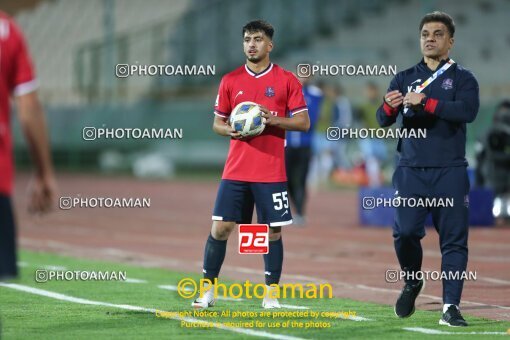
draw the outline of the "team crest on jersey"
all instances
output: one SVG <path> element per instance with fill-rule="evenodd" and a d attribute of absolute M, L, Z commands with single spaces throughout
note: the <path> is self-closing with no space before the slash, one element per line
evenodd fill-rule
<path fill-rule="evenodd" d="M 275 96 L 275 92 L 273 87 L 266 87 L 265 94 L 266 97 L 273 97 Z"/>
<path fill-rule="evenodd" d="M 453 88 L 453 79 L 449 78 L 448 78 L 444 80 L 441 86 L 444 90 L 448 90 Z"/>

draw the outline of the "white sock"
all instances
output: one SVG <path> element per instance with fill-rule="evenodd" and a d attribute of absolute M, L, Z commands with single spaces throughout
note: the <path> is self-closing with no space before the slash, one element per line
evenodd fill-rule
<path fill-rule="evenodd" d="M 204 285 L 204 288 L 208 288 L 208 290 L 203 294 L 203 298 L 210 301 L 211 300 L 214 298 L 214 285 Z M 210 286 L 210 290 L 209 288 Z"/>
<path fill-rule="evenodd" d="M 270 299 L 271 299 L 274 294 L 275 296 L 275 294 L 271 292 L 273 292 L 277 289 L 278 289 L 277 287 L 273 286 L 265 285 L 266 287 L 266 293 L 267 291 L 265 298 Z"/>
<path fill-rule="evenodd" d="M 443 313 L 447 313 L 445 312 L 447 311 L 449 307 L 453 305 L 454 306 L 458 309 L 456 310 L 459 310 L 459 307 L 457 305 L 449 304 L 444 304 L 443 309 Z"/>

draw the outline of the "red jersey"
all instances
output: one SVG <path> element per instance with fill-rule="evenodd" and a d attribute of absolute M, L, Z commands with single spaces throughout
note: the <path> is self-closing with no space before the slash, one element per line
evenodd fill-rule
<path fill-rule="evenodd" d="M 20 30 L 11 18 L 6 14 L 0 11 L 0 194 L 10 195 L 12 191 L 14 170 L 12 154 L 12 144 L 10 126 L 10 105 L 9 100 L 11 95 L 19 96 L 33 91 L 37 88 L 33 69 L 27 48 L 22 34 Z"/>
<path fill-rule="evenodd" d="M 232 110 L 241 102 L 250 101 L 265 106 L 274 116 L 285 117 L 307 110 L 300 82 L 291 72 L 287 71 L 275 64 L 271 63 L 268 68 L 257 74 L 244 65 L 225 75 L 222 79 L 220 85 L 214 113 L 220 117 L 228 118 Z M 287 180 L 285 168 L 284 154 L 285 130 L 271 126 L 266 126 L 262 134 L 258 136 L 244 140 L 231 139 L 229 151 L 222 177 L 224 179 L 252 182 L 283 182 Z"/>

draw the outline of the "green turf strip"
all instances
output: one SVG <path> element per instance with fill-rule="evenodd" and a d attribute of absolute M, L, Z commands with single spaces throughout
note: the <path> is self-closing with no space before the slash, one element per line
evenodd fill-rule
<path fill-rule="evenodd" d="M 251 323 L 265 326 L 250 328 L 255 331 L 312 339 L 363 338 L 391 339 L 396 338 L 441 338 L 445 335 L 429 335 L 407 331 L 402 328 L 418 327 L 449 332 L 506 332 L 510 327 L 510 322 L 500 322 L 465 316 L 471 327 L 459 329 L 437 325 L 440 316 L 439 312 L 417 311 L 411 318 L 402 320 L 394 316 L 392 306 L 373 304 L 344 299 L 281 299 L 280 303 L 310 307 L 308 311 L 355 312 L 357 316 L 372 319 L 372 321 L 355 321 L 329 318 L 293 317 L 232 317 L 235 312 L 273 313 L 260 307 L 260 299 L 249 299 L 239 302 L 219 300 L 215 307 L 208 310 L 218 312 L 218 317 L 195 316 L 190 306 L 191 301 L 181 297 L 174 291 L 162 290 L 158 285 L 177 285 L 178 281 L 186 277 L 200 279 L 199 273 L 189 274 L 172 272 L 162 269 L 136 267 L 123 264 L 83 260 L 46 253 L 22 251 L 19 260 L 27 264 L 21 270 L 21 279 L 9 282 L 79 298 L 116 304 L 130 305 L 170 312 L 188 312 L 196 319 L 221 323 Z M 39 339 L 57 339 L 70 338 L 77 339 L 104 338 L 115 339 L 178 338 L 239 339 L 257 337 L 209 327 L 183 327 L 180 321 L 158 317 L 153 313 L 126 310 L 112 307 L 84 305 L 31 294 L 0 286 L 1 339 L 18 339 L 32 337 Z M 147 283 L 130 283 L 115 281 L 54 281 L 39 284 L 35 280 L 35 271 L 45 265 L 62 266 L 70 270 L 89 271 L 125 271 L 128 278 L 147 280 Z M 489 338 L 487 334 L 481 335 L 458 335 L 471 338 Z M 277 312 L 308 312 L 304 310 L 282 309 Z M 312 328 L 303 328 L 310 322 L 314 323 Z M 222 281 L 229 285 L 235 281 Z M 282 327 L 288 322 L 289 327 Z M 502 336 L 490 335 L 497 338 Z"/>

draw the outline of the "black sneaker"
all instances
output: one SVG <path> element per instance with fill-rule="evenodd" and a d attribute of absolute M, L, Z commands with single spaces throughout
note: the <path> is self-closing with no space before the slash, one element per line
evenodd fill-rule
<path fill-rule="evenodd" d="M 395 305 L 394 311 L 396 315 L 401 318 L 406 318 L 411 316 L 415 311 L 415 301 L 418 296 L 422 290 L 424 286 L 424 280 L 422 280 L 414 285 L 406 283 Z"/>
<path fill-rule="evenodd" d="M 468 324 L 462 316 L 459 309 L 454 305 L 451 305 L 443 315 L 439 322 L 440 325 L 447 325 L 451 327 L 463 327 L 468 326 Z"/>

